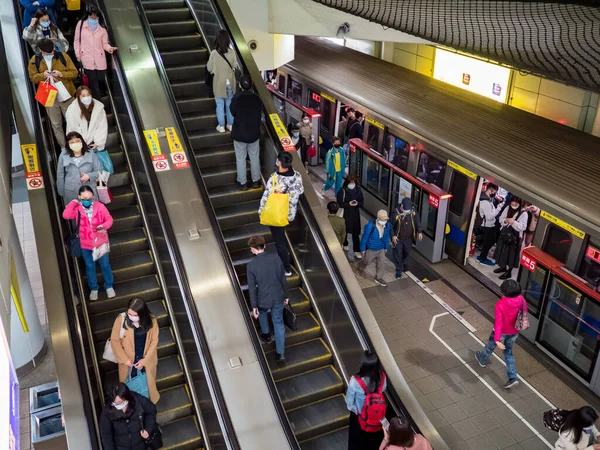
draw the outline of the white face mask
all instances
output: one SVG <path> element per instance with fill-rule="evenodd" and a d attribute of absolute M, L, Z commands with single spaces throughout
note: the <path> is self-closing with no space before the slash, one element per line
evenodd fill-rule
<path fill-rule="evenodd" d="M 306 119 L 303 119 L 303 123 L 308 124 L 309 123 L 309 119 L 308 118 L 304 118 Z"/>
<path fill-rule="evenodd" d="M 80 99 L 81 103 L 87 106 L 88 106 L 92 103 L 93 99 L 91 96 L 87 96 L 85 97 L 81 97 Z"/>
<path fill-rule="evenodd" d="M 386 225 L 387 221 L 379 220 L 377 221 L 379 225 L 384 226 Z"/>
<path fill-rule="evenodd" d="M 135 322 L 139 322 L 139 316 L 133 316 L 128 314 L 128 316 L 130 320 L 131 321 L 135 323 Z"/>
<path fill-rule="evenodd" d="M 119 410 L 119 411 L 124 409 L 128 404 L 128 401 L 124 401 L 120 404 L 117 404 L 113 402 L 112 405 L 115 409 Z"/>
<path fill-rule="evenodd" d="M 519 208 L 518 204 L 517 206 L 513 206 L 512 204 L 510 205 L 512 209 L 516 209 L 515 210 Z"/>
<path fill-rule="evenodd" d="M 70 143 L 69 145 L 70 149 L 74 152 L 81 152 L 83 146 L 81 142 L 76 142 L 78 143 Z"/>
<path fill-rule="evenodd" d="M 356 184 L 354 183 L 350 183 L 347 185 L 348 189 L 352 189 L 351 190 L 355 188 Z"/>

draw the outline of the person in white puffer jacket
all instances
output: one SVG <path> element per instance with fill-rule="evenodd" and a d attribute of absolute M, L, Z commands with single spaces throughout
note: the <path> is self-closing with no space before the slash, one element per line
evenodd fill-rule
<path fill-rule="evenodd" d="M 591 406 L 585 406 L 570 412 L 566 417 L 565 422 L 561 427 L 559 431 L 559 437 L 555 445 L 555 450 L 600 450 L 600 444 L 598 440 L 600 433 L 594 424 L 598 419 L 598 414 Z"/>

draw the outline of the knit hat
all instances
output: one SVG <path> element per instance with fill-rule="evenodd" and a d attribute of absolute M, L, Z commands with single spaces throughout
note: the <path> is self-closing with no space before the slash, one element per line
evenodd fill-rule
<path fill-rule="evenodd" d="M 412 209 L 412 202 L 410 198 L 406 197 L 402 199 L 401 203 L 404 211 L 408 211 Z"/>

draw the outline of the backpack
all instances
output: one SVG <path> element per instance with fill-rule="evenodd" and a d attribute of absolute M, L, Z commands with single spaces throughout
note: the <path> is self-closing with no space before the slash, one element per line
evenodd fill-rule
<path fill-rule="evenodd" d="M 383 371 L 382 374 L 381 382 L 376 392 L 369 393 L 366 385 L 360 376 L 355 378 L 355 379 L 366 395 L 362 411 L 358 417 L 359 424 L 362 430 L 366 432 L 379 432 L 382 428 L 381 420 L 386 417 L 386 403 L 383 394 L 383 388 L 387 377 Z"/>
<path fill-rule="evenodd" d="M 396 237 L 403 239 L 410 239 L 414 238 L 415 233 L 414 224 L 414 218 L 415 212 L 411 210 L 411 213 L 403 216 L 399 214 L 395 217 L 398 224 L 398 231 Z"/>
<path fill-rule="evenodd" d="M 569 412 L 568 410 L 558 409 L 553 409 L 543 413 L 543 423 L 545 427 L 555 432 L 559 432 L 560 428 L 564 425 L 567 416 Z"/>

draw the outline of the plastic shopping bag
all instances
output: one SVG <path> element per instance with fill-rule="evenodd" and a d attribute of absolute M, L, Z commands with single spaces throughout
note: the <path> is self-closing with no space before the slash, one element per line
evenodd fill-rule
<path fill-rule="evenodd" d="M 56 100 L 60 102 L 62 102 L 68 100 L 72 97 L 64 85 L 61 81 L 55 81 L 53 84 L 54 86 L 57 90 L 57 95 Z"/>
<path fill-rule="evenodd" d="M 47 81 L 39 83 L 39 85 L 35 97 L 35 99 L 45 107 L 52 107 L 55 103 L 58 92 L 58 90 Z"/>
<path fill-rule="evenodd" d="M 272 182 L 272 189 L 271 193 L 267 199 L 260 217 L 260 222 L 262 225 L 269 226 L 283 227 L 289 224 L 288 216 L 289 212 L 289 194 L 280 192 L 280 187 L 275 173 L 271 178 Z"/>
<path fill-rule="evenodd" d="M 105 230 L 95 230 L 93 233 L 93 247 L 92 252 L 93 260 L 96 261 L 103 256 L 109 254 L 110 248 L 108 234 Z"/>
<path fill-rule="evenodd" d="M 104 204 L 110 204 L 113 198 L 107 185 L 102 176 L 101 175 L 98 179 L 97 189 L 98 197 L 99 201 L 103 203 Z M 107 172 L 102 172 L 105 173 Z"/>
<path fill-rule="evenodd" d="M 149 398 L 149 392 L 146 373 L 139 370 L 138 369 L 136 377 L 131 378 L 131 371 L 130 369 L 127 381 L 124 382 L 130 390 L 146 397 Z"/>

